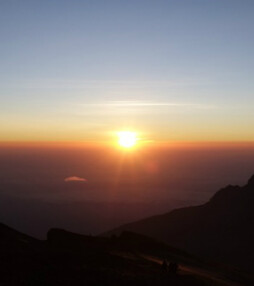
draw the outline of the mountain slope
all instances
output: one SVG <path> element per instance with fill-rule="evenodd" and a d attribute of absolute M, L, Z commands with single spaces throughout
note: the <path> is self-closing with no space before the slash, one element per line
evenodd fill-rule
<path fill-rule="evenodd" d="M 119 236 L 103 237 L 86 236 L 59 229 L 52 229 L 48 232 L 47 241 L 40 241 L 0 224 L 0 266 L 1 270 L 0 285 L 24 286 L 33 285 L 47 285 L 51 286 L 60 285 L 110 285 L 137 285 L 142 286 L 153 285 L 164 286 L 168 285 L 217 286 L 233 286 L 253 285 L 252 277 L 248 277 L 243 273 L 235 278 L 230 268 L 226 270 L 202 260 L 187 253 L 140 234 L 124 232 Z M 173 272 L 168 268 L 162 267 L 165 260 L 178 263 L 178 272 Z"/>
<path fill-rule="evenodd" d="M 39 240 L 38 240 L 27 235 L 17 231 L 9 227 L 4 224 L 0 223 L 0 251 L 22 251 L 32 251 L 36 249 L 39 245 L 40 244 Z"/>
<path fill-rule="evenodd" d="M 197 275 L 192 275 L 192 273 L 179 271 L 176 273 L 166 271 L 162 271 L 161 260 L 153 261 L 154 257 L 160 257 L 161 254 L 166 255 L 170 258 L 182 257 L 194 263 L 196 260 L 183 252 L 169 247 L 153 240 L 140 235 L 129 233 L 125 233 L 119 237 L 106 238 L 80 235 L 59 229 L 51 229 L 48 233 L 48 237 L 47 241 L 39 241 L 18 232 L 4 225 L 0 225 L 0 266 L 1 270 L 0 281 L 0 285 L 24 286 L 35 285 L 46 285 L 50 286 L 63 285 L 69 286 L 70 285 L 103 285 L 107 286 L 120 285 L 137 285 L 141 286 L 154 285 L 162 286 L 167 285 L 174 285 L 178 286 L 185 285 L 195 286 L 216 285 L 221 285 L 220 283 L 212 284 L 204 283 L 202 279 Z M 212 279 L 205 279 L 209 281 Z"/>
<path fill-rule="evenodd" d="M 147 235 L 163 241 L 173 246 L 201 256 L 225 263 L 229 263 L 242 269 L 251 271 L 254 265 L 254 231 L 253 227 L 254 219 L 254 175 L 245 187 L 233 186 L 228 186 L 215 194 L 208 203 L 200 206 L 190 207 L 175 210 L 165 214 L 148 218 L 140 221 L 124 225 L 110 232 L 117 234 L 123 231 L 131 231 Z"/>
<path fill-rule="evenodd" d="M 71 267 L 82 262 L 85 276 L 87 276 L 89 283 L 95 279 L 98 282 L 99 275 L 104 276 L 103 285 L 107 284 L 112 285 L 124 285 L 182 285 L 217 286 L 221 285 L 228 286 L 253 285 L 253 277 L 248 276 L 240 272 L 236 276 L 233 269 L 207 262 L 178 249 L 169 246 L 146 236 L 130 232 L 124 232 L 118 236 L 112 236 L 111 238 L 86 236 L 69 232 L 61 229 L 51 229 L 48 233 L 48 238 L 47 242 L 51 252 L 61 253 L 60 260 L 60 264 L 69 269 L 71 260 Z M 178 263 L 178 272 L 174 273 L 165 270 L 162 266 L 165 260 Z M 63 260 L 62 254 L 69 255 Z"/>

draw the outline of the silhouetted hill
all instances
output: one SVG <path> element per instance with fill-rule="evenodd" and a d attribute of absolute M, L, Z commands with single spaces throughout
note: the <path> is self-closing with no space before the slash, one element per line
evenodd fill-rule
<path fill-rule="evenodd" d="M 33 285 L 92 285 L 138 285 L 142 286 L 149 285 L 183 285 L 200 286 L 205 285 L 201 279 L 191 274 L 173 273 L 162 271 L 161 259 L 158 255 L 162 253 L 172 259 L 176 257 L 175 255 L 182 255 L 181 251 L 174 251 L 170 255 L 170 248 L 151 239 L 135 234 L 125 233 L 119 237 L 114 237 L 110 238 L 86 236 L 76 234 L 59 229 L 51 229 L 48 233 L 48 237 L 47 241 L 40 241 L 20 233 L 4 225 L 0 224 L 0 267 L 1 271 L 0 280 L 0 285 L 24 286 Z M 187 258 L 191 261 L 193 258 Z"/>
<path fill-rule="evenodd" d="M 94 253 L 102 250 L 111 252 L 114 251 L 123 251 L 145 253 L 151 255 L 162 255 L 165 257 L 170 257 L 173 259 L 198 260 L 193 256 L 191 256 L 187 253 L 181 250 L 171 247 L 164 243 L 157 241 L 154 239 L 141 234 L 126 231 L 122 232 L 119 236 L 104 237 L 100 236 L 87 236 L 69 232 L 65 230 L 59 229 L 51 229 L 47 235 L 47 242 L 49 246 L 58 249 L 71 249 L 75 251 L 77 250 L 80 252 L 85 251 L 87 255 L 87 253 L 91 251 Z"/>
<path fill-rule="evenodd" d="M 242 187 L 229 185 L 216 193 L 209 202 L 203 205 L 178 209 L 162 215 L 155 216 L 119 227 L 110 233 L 118 234 L 127 230 L 147 235 L 163 241 L 173 246 L 198 255 L 217 261 L 233 265 L 245 270 L 251 271 L 254 266 L 254 207 L 254 176 L 249 180 L 247 185 Z"/>
<path fill-rule="evenodd" d="M 232 282 L 232 279 L 214 267 L 201 260 L 182 251 L 171 247 L 146 236 L 129 232 L 123 232 L 120 236 L 100 237 L 86 236 L 69 232 L 61 229 L 52 229 L 48 232 L 47 241 L 40 241 L 20 233 L 4 225 L 0 225 L 0 267 L 1 271 L 0 280 L 0 285 L 22 286 L 35 285 L 51 286 L 56 285 L 95 286 L 99 285 L 112 286 L 116 285 L 131 286 L 139 285 L 144 286 L 153 285 L 160 286 L 169 285 L 176 286 L 187 285 L 191 286 L 252 285 L 250 281 L 245 279 L 244 284 L 238 280 L 237 284 Z M 179 267 L 178 271 L 163 267 L 162 262 L 166 259 L 172 263 L 177 261 Z"/>
<path fill-rule="evenodd" d="M 5 225 L 0 223 L 0 251 L 9 251 L 7 250 L 16 251 L 26 251 L 36 249 L 39 245 L 39 240 L 33 238 L 25 234 L 19 232 Z"/>
<path fill-rule="evenodd" d="M 235 273 L 233 269 L 229 268 L 223 268 L 218 265 L 212 264 L 166 244 L 141 234 L 125 231 L 118 236 L 104 237 L 100 237 L 86 236 L 69 232 L 61 229 L 51 229 L 48 233 L 47 240 L 49 249 L 55 253 L 61 253 L 60 262 L 67 270 L 69 264 L 73 265 L 77 265 L 81 262 L 87 276 L 88 285 L 95 285 L 103 281 L 103 285 L 201 285 L 252 285 L 253 279 L 247 276 L 243 273 Z M 163 270 L 162 263 L 165 259 L 172 262 L 177 261 L 179 266 L 179 270 L 177 275 Z M 62 259 L 62 253 L 65 253 L 65 259 Z"/>
<path fill-rule="evenodd" d="M 112 232 L 110 237 L 87 236 L 55 228 L 49 230 L 46 241 L 38 240 L 17 231 L 0 223 L 0 285 L 24 286 L 33 285 L 53 286 L 82 285 L 95 286 L 99 285 L 144 286 L 153 285 L 160 286 L 173 285 L 207 286 L 232 285 L 236 286 L 245 285 L 253 285 L 253 275 L 244 273 L 253 267 L 253 203 L 254 178 L 253 176 L 245 187 L 229 186 L 221 190 L 213 196 L 209 202 L 201 206 L 178 209 L 166 214 L 149 218 L 133 224 L 126 225 Z M 162 266 L 165 260 L 178 264 L 179 268 L 176 273 L 169 267 Z M 238 266 L 241 270 L 219 263 L 214 263 L 204 257 Z"/>

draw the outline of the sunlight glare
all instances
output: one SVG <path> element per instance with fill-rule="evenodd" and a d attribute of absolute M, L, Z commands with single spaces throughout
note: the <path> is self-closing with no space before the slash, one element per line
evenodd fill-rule
<path fill-rule="evenodd" d="M 134 146 L 137 142 L 136 132 L 126 131 L 122 131 L 118 132 L 118 134 L 119 139 L 118 142 L 120 146 L 126 148 L 130 148 Z"/>

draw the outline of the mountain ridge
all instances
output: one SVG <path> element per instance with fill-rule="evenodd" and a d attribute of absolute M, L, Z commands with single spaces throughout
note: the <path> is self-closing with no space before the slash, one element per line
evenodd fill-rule
<path fill-rule="evenodd" d="M 254 176 L 252 176 L 244 187 L 229 185 L 221 189 L 206 203 L 202 205 L 182 208 L 171 211 L 167 213 L 151 217 L 121 226 L 108 233 L 111 234 L 118 234 L 124 231 L 131 231 L 150 236 L 165 242 L 173 246 L 209 259 L 215 259 L 234 266 L 250 270 L 254 267 L 254 248 L 253 244 L 254 236 L 253 226 L 254 220 L 254 211 L 253 207 L 254 197 Z"/>

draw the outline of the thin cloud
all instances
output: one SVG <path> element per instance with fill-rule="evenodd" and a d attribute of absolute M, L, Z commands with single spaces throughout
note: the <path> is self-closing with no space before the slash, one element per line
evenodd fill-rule
<path fill-rule="evenodd" d="M 109 103 L 108 104 L 108 105 L 124 107 L 126 106 L 143 107 L 154 107 L 159 106 L 159 107 L 163 106 L 176 107 L 189 107 L 200 108 L 204 108 L 211 107 L 211 105 L 198 104 L 188 103 L 182 103 L 164 102 L 142 102 L 136 101 L 138 102 L 132 101 L 117 101 Z"/>
<path fill-rule="evenodd" d="M 87 182 L 88 180 L 84 178 L 76 176 L 72 176 L 65 178 L 64 181 L 67 182 Z"/>
<path fill-rule="evenodd" d="M 101 116 L 105 117 L 105 115 L 110 117 L 115 116 L 130 116 L 130 114 L 138 115 L 139 116 L 143 115 L 152 114 L 156 112 L 166 112 L 171 111 L 175 113 L 180 112 L 212 111 L 218 109 L 218 106 L 213 104 L 194 103 L 186 102 L 176 102 L 154 101 L 139 101 L 132 100 L 128 101 L 108 101 L 80 103 L 73 103 L 68 106 L 67 112 L 72 115 L 84 117 L 85 116 L 96 116 L 96 120 Z"/>
<path fill-rule="evenodd" d="M 182 108 L 186 107 L 198 109 L 208 109 L 217 107 L 214 105 L 204 104 L 192 103 L 166 102 L 138 101 L 109 101 L 111 102 L 91 103 L 85 104 L 88 106 L 103 106 L 124 108 L 127 107 L 149 107 L 175 107 Z"/>

